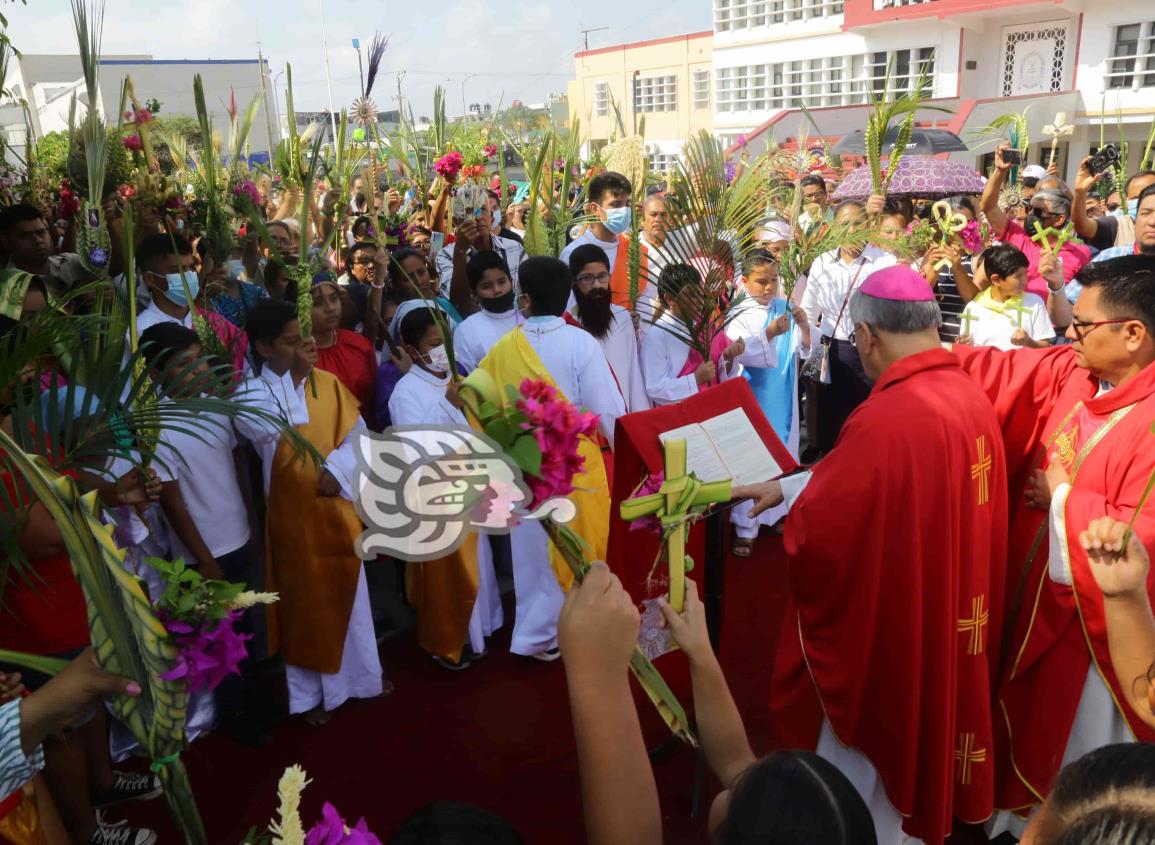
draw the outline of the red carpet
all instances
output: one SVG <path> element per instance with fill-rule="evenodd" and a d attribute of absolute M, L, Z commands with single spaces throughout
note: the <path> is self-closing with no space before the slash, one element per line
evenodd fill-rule
<path fill-rule="evenodd" d="M 438 668 L 417 648 L 412 632 L 389 640 L 382 651 L 387 674 L 397 687 L 391 698 L 346 704 L 326 727 L 317 729 L 293 719 L 277 729 L 270 747 L 250 751 L 219 735 L 200 740 L 184 754 L 211 844 L 239 843 L 251 826 L 265 827 L 276 806 L 276 783 L 286 765 L 299 763 L 313 781 L 303 799 L 303 817 L 307 826 L 319 819 L 322 802 L 332 801 L 350 823 L 362 816 L 384 842 L 399 821 L 434 799 L 473 803 L 499 814 L 514 825 L 527 843 L 577 844 L 585 842 L 575 753 L 562 663 L 545 664 L 508 654 L 511 608 L 507 607 L 507 626 L 490 644 L 490 655 L 474 668 L 455 674 Z M 785 599 L 784 559 L 779 538 L 764 532 L 752 559 L 727 559 L 721 660 L 757 753 L 769 749 L 769 673 Z M 654 765 L 663 812 L 666 843 L 706 843 L 705 818 L 717 785 L 707 773 L 699 818 L 689 817 L 696 755 L 680 745 Z M 155 826 L 162 845 L 179 842 L 162 799 L 124 812 L 131 822 Z M 688 709 L 691 697 L 683 655 L 663 656 L 658 666 Z M 634 688 L 648 744 L 659 745 L 669 734 L 642 693 Z"/>

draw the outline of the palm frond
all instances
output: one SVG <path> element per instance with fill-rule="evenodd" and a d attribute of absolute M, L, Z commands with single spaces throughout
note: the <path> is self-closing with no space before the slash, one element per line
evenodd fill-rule
<path fill-rule="evenodd" d="M 367 99 L 371 93 L 379 72 L 381 62 L 389 42 L 389 37 L 376 32 L 368 52 L 364 95 Z"/>
<path fill-rule="evenodd" d="M 230 130 L 229 150 L 231 159 L 230 164 L 234 171 L 239 173 L 241 169 L 241 164 L 252 128 L 261 105 L 261 96 L 258 94 L 253 97 L 243 110 L 232 116 Z"/>
<path fill-rule="evenodd" d="M 102 523 L 95 492 L 82 496 L 74 480 L 58 474 L 42 456 L 29 454 L 1 430 L 0 445 L 10 466 L 33 491 L 38 501 L 48 510 L 62 536 L 87 605 L 91 643 L 103 669 L 132 679 L 142 688 L 138 698 L 118 697 L 111 702 L 113 711 L 156 762 L 165 794 L 176 823 L 188 844 L 208 843 L 186 772 L 179 756 L 186 744 L 184 720 L 188 697 L 187 688 L 182 682 L 161 680 L 161 676 L 171 669 L 177 657 L 176 647 L 156 612 L 140 580 L 125 569 L 125 553 L 111 538 L 112 527 Z"/>

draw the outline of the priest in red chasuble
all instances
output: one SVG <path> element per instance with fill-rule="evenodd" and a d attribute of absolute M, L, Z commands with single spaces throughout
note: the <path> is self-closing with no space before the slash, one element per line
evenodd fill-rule
<path fill-rule="evenodd" d="M 848 419 L 833 450 L 809 472 L 751 488 L 736 488 L 735 497 L 758 495 L 756 510 L 785 502 L 789 507 L 785 530 L 791 600 L 774 671 L 772 710 L 785 747 L 815 749 L 844 772 L 870 805 L 880 845 L 898 845 L 909 837 L 942 844 L 956 818 L 977 824 L 992 814 L 995 775 L 991 702 L 1001 627 L 1007 521 L 1006 478 L 1000 433 L 991 403 L 938 340 L 941 312 L 924 279 L 908 267 L 895 266 L 872 273 L 849 301 L 855 342 L 874 386 L 870 396 Z"/>
<path fill-rule="evenodd" d="M 1086 266 L 1077 277 L 1083 285 L 1067 335 L 1073 344 L 1047 350 L 1002 351 L 954 347 L 963 367 L 991 397 L 1003 431 L 1010 482 L 1011 519 L 1006 594 L 1008 635 L 1003 651 L 1003 672 L 996 710 L 999 807 L 1024 815 L 1044 798 L 1061 766 L 1102 745 L 1138 739 L 1153 742 L 1155 734 L 1128 705 L 1127 687 L 1137 679 L 1117 676 L 1110 660 L 1103 599 L 1078 538 L 1092 520 L 1104 516 L 1129 522 L 1155 465 L 1155 437 L 1150 433 L 1155 416 L 1155 257 L 1129 256 Z M 1134 530 L 1149 549 L 1155 544 L 1155 513 L 1149 508 L 1139 517 Z"/>

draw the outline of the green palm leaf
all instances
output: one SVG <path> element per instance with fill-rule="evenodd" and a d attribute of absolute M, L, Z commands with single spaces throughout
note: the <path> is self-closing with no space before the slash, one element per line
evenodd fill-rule
<path fill-rule="evenodd" d="M 142 582 L 125 569 L 125 552 L 117 547 L 111 536 L 112 527 L 102 524 L 95 492 L 82 496 L 74 480 L 57 474 L 42 457 L 30 455 L 0 430 L 0 445 L 8 460 L 52 516 L 62 536 L 87 605 L 92 646 L 103 669 L 135 680 L 143 690 L 138 698 L 116 698 L 111 705 L 115 714 L 148 752 L 160 776 L 171 811 L 187 843 L 199 845 L 207 840 L 180 754 L 185 746 L 184 722 L 188 691 L 182 683 L 161 680 L 160 676 L 172 668 L 177 656 L 176 648 L 150 602 Z"/>

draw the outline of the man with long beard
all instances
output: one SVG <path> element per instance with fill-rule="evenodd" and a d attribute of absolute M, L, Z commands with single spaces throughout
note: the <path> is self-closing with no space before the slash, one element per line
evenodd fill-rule
<path fill-rule="evenodd" d="M 569 256 L 570 271 L 574 279 L 573 292 L 575 305 L 565 314 L 567 321 L 586 330 L 599 341 L 624 400 L 627 413 L 649 409 L 651 404 L 647 396 L 639 362 L 637 341 L 631 316 L 627 309 L 613 303 L 610 282 L 609 258 L 603 249 L 593 244 L 585 244 L 575 249 Z"/>

